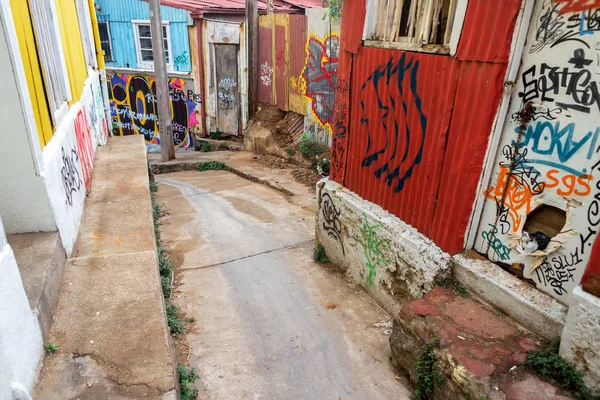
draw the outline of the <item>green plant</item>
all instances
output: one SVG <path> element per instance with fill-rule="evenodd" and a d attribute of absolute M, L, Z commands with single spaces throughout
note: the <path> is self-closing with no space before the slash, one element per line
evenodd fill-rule
<path fill-rule="evenodd" d="M 221 151 L 228 151 L 229 149 L 228 145 L 224 143 L 222 143 L 218 146 L 218 150 Z"/>
<path fill-rule="evenodd" d="M 317 144 L 312 142 L 306 141 L 301 141 L 298 146 L 298 148 L 303 156 L 307 158 L 311 159 L 311 161 L 315 161 L 313 159 L 323 153 L 323 149 Z"/>
<path fill-rule="evenodd" d="M 468 294 L 465 288 L 461 283 L 457 283 L 454 289 L 455 293 L 464 298 L 468 297 Z"/>
<path fill-rule="evenodd" d="M 435 387 L 440 387 L 442 383 L 442 378 L 439 369 L 438 363 L 435 358 L 435 354 L 434 350 L 437 345 L 438 338 L 433 338 L 421 346 L 418 350 L 415 365 L 414 364 L 416 379 L 415 390 L 410 398 L 414 400 L 430 399 Z"/>
<path fill-rule="evenodd" d="M 326 13 L 323 17 L 322 19 L 325 20 L 329 15 L 329 18 L 333 20 L 337 20 L 341 18 L 342 14 L 342 12 L 343 0 L 330 0 L 328 9 Z"/>
<path fill-rule="evenodd" d="M 209 161 L 207 162 L 202 162 L 198 164 L 198 170 L 201 171 L 218 170 L 222 170 L 225 168 L 225 164 L 221 162 L 217 161 Z"/>
<path fill-rule="evenodd" d="M 293 157 L 296 153 L 296 149 L 293 148 L 293 147 L 289 147 L 285 149 L 287 154 L 289 155 L 287 156 Z"/>
<path fill-rule="evenodd" d="M 198 389 L 193 388 L 193 383 L 200 377 L 196 372 L 195 368 L 192 368 L 188 371 L 185 366 L 180 363 L 178 365 L 178 371 L 180 387 L 180 400 L 193 400 L 197 399 L 198 393 Z"/>
<path fill-rule="evenodd" d="M 319 158 L 319 156 L 316 161 L 316 166 L 317 172 L 321 175 L 329 175 L 330 169 L 330 159 L 326 157 Z"/>
<path fill-rule="evenodd" d="M 210 132 L 209 134 L 209 138 L 214 140 L 218 140 L 222 139 L 222 137 L 221 132 L 217 131 L 213 132 Z"/>
<path fill-rule="evenodd" d="M 58 350 L 60 346 L 57 344 L 51 343 L 47 343 L 49 344 L 44 345 L 44 348 L 47 353 L 54 353 Z"/>
<path fill-rule="evenodd" d="M 318 262 L 321 263 L 329 263 L 330 261 L 326 254 L 326 252 L 324 246 L 320 243 L 319 243 L 315 246 L 314 250 L 313 259 Z"/>
<path fill-rule="evenodd" d="M 583 376 L 581 372 L 576 370 L 574 366 L 559 355 L 560 338 L 556 338 L 548 348 L 542 350 L 528 352 L 527 359 L 523 365 L 525 368 L 534 372 L 543 379 L 557 383 L 563 389 L 573 393 L 576 399 L 583 400 L 599 400 L 600 396 L 593 396 L 583 381 Z"/>
<path fill-rule="evenodd" d="M 464 298 L 468 298 L 468 293 L 466 289 L 461 283 L 457 282 L 450 278 L 436 278 L 436 283 L 440 286 L 446 288 L 452 288 L 455 293 L 460 296 Z"/>
<path fill-rule="evenodd" d="M 202 142 L 200 145 L 200 151 L 203 152 L 209 152 L 211 151 L 211 147 L 209 142 Z"/>
<path fill-rule="evenodd" d="M 166 307 L 167 319 L 168 325 L 170 329 L 171 335 L 175 336 L 181 333 L 185 332 L 185 319 L 179 319 L 178 314 L 180 313 L 176 305 L 171 304 Z"/>

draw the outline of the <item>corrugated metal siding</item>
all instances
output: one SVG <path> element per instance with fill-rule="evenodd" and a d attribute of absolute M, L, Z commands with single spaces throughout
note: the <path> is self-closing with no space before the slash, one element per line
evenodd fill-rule
<path fill-rule="evenodd" d="M 456 58 L 463 60 L 506 63 L 508 60 L 515 23 L 521 4 L 521 0 L 504 0 L 500 1 L 480 0 L 469 0 L 468 6 Z"/>
<path fill-rule="evenodd" d="M 150 20 L 148 3 L 141 0 L 96 0 L 102 11 L 98 13 L 98 20 L 109 22 L 112 44 L 114 61 L 106 63 L 108 68 L 137 68 L 137 61 L 133 29 L 131 20 Z M 188 30 L 188 11 L 167 6 L 161 6 L 161 16 L 164 21 L 169 21 L 171 38 L 172 52 L 173 57 L 184 56 L 187 51 L 187 63 L 178 64 L 178 71 L 191 72 L 191 63 Z"/>
<path fill-rule="evenodd" d="M 276 78 L 275 88 L 276 92 L 276 102 L 277 107 L 284 111 L 288 111 L 287 97 L 288 81 L 287 70 L 288 62 L 286 58 L 287 43 L 286 38 L 286 27 L 281 25 L 275 25 L 275 60 L 274 71 Z"/>
<path fill-rule="evenodd" d="M 260 79 L 258 82 L 258 101 L 271 104 L 273 101 L 273 80 L 274 82 L 272 59 L 273 61 L 272 48 L 272 31 L 270 27 L 264 27 L 260 26 L 258 35 L 259 39 L 258 53 L 259 61 L 259 69 Z"/>
<path fill-rule="evenodd" d="M 343 22 L 340 35 L 342 39 L 340 52 L 347 51 L 353 53 L 357 53 L 362 45 L 362 38 L 366 12 L 366 0 L 346 0 L 343 4 L 342 12 L 343 18 Z"/>
<path fill-rule="evenodd" d="M 306 100 L 304 96 L 301 78 L 306 59 L 306 47 L 308 23 L 306 16 L 294 15 L 289 15 L 290 23 L 289 64 L 289 84 L 288 97 L 289 95 L 288 105 L 290 110 L 303 115 L 307 114 Z"/>
<path fill-rule="evenodd" d="M 440 186 L 437 196 L 437 205 L 430 236 L 444 251 L 454 254 L 462 250 L 472 208 L 476 195 L 477 186 L 483 166 L 483 162 L 497 109 L 503 90 L 503 80 L 506 69 L 506 64 L 471 62 L 461 62 L 460 71 L 453 115 L 447 142 Z"/>
<path fill-rule="evenodd" d="M 430 233 L 436 201 L 436 193 L 441 178 L 443 158 L 457 82 L 459 62 L 449 57 L 370 48 L 364 48 L 354 59 L 352 82 L 350 123 L 352 128 L 345 183 L 347 187 L 366 199 L 380 205 L 413 226 L 426 235 Z"/>

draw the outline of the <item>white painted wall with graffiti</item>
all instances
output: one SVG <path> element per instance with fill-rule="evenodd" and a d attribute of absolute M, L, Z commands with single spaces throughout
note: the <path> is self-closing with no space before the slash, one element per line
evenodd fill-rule
<path fill-rule="evenodd" d="M 579 283 L 586 267 L 600 223 L 600 95 L 598 87 L 600 72 L 600 8 L 589 9 L 589 2 L 538 0 L 535 5 L 523 55 L 521 70 L 512 95 L 511 104 L 496 156 L 491 180 L 480 195 L 486 198 L 475 245 L 476 250 L 487 255 L 489 259 L 519 273 L 538 288 L 564 303 L 569 304 L 572 291 Z"/>
<path fill-rule="evenodd" d="M 339 34 L 341 21 L 328 19 L 327 8 L 306 9 L 308 21 L 308 37 L 306 47 L 306 63 L 302 75 L 304 96 L 307 100 L 307 110 L 304 128 L 304 133 L 314 141 L 331 147 L 334 118 L 335 112 L 348 112 L 343 110 L 335 110 L 335 96 L 337 85 L 338 59 L 340 44 Z"/>

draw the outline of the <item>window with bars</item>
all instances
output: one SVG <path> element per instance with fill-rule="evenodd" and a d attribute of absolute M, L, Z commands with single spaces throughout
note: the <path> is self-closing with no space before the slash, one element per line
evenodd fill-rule
<path fill-rule="evenodd" d="M 106 62 L 110 62 L 114 61 L 113 56 L 112 46 L 109 23 L 107 22 L 98 22 L 98 27 L 101 45 L 102 49 L 104 52 L 104 57 Z"/>
<path fill-rule="evenodd" d="M 153 69 L 154 65 L 154 61 L 152 45 L 152 38 L 150 22 L 148 21 L 136 21 L 133 22 L 136 45 L 137 58 L 138 62 L 138 67 L 148 69 Z M 168 23 L 163 22 L 163 38 L 167 68 L 172 70 L 172 62 L 170 40 L 170 28 Z"/>
<path fill-rule="evenodd" d="M 465 12 L 467 0 L 369 0 L 373 12 L 367 16 L 368 20 L 365 31 L 366 44 L 386 47 L 403 48 L 409 50 L 421 50 L 450 53 L 450 46 L 452 39 L 453 31 L 456 27 L 457 12 Z"/>

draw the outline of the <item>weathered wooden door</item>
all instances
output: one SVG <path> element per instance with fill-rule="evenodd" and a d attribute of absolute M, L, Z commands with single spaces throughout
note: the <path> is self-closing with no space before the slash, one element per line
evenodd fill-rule
<path fill-rule="evenodd" d="M 574 287 L 578 285 L 587 264 L 600 222 L 600 100 L 598 81 L 600 73 L 600 55 L 595 18 L 600 9 L 573 8 L 569 3 L 549 0 L 536 1 L 524 51 L 521 67 L 512 97 L 508 116 L 504 126 L 490 181 L 484 189 L 485 203 L 475 245 L 476 250 L 487 255 L 490 260 L 508 265 L 516 272 L 522 271 L 524 277 L 534 282 L 537 288 L 566 303 Z"/>
<path fill-rule="evenodd" d="M 227 134 L 238 135 L 239 131 L 240 99 L 240 90 L 238 82 L 238 46 L 229 44 L 214 44 L 215 58 L 215 70 L 217 97 L 217 125 L 220 132 Z"/>

